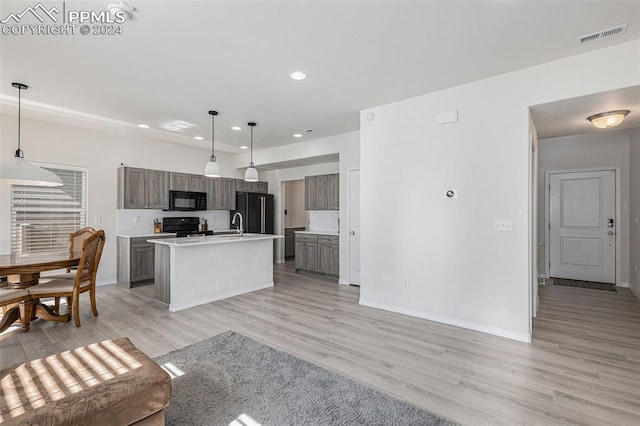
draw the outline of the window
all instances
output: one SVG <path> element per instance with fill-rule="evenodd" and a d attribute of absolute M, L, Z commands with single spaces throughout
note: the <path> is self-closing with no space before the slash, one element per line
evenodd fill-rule
<path fill-rule="evenodd" d="M 58 165 L 39 165 L 57 174 L 63 180 L 63 187 L 49 187 L 18 185 L 12 185 L 11 200 L 12 215 L 11 220 L 11 253 L 22 254 L 52 251 L 60 251 L 67 250 L 69 234 L 85 226 L 87 213 L 87 173 L 86 168 Z"/>

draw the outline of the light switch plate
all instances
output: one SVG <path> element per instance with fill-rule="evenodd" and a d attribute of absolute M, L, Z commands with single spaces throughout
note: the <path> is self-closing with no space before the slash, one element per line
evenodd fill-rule
<path fill-rule="evenodd" d="M 508 231 L 506 232 L 512 231 L 512 220 L 501 220 L 495 219 L 493 229 L 496 231 Z"/>

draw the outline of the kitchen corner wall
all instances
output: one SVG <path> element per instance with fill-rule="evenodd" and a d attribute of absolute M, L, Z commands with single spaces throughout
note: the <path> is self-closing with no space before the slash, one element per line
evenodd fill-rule
<path fill-rule="evenodd" d="M 629 130 L 630 138 L 629 160 L 630 164 L 630 198 L 629 202 L 630 206 L 630 223 L 629 227 L 630 231 L 630 277 L 629 281 L 631 290 L 640 298 L 640 201 L 640 128 Z"/>
<path fill-rule="evenodd" d="M 529 265 L 531 254 L 529 231 L 531 218 L 530 181 L 529 106 L 634 86 L 640 84 L 639 40 L 625 43 L 362 111 L 360 125 L 362 211 L 361 236 L 361 277 L 360 303 L 366 305 L 523 341 L 531 340 L 530 280 Z M 453 110 L 458 112 L 458 122 L 441 125 L 436 124 L 436 115 Z M 492 229 L 496 220 L 512 220 L 512 232 L 497 232 Z M 458 189 L 458 198 L 448 199 L 442 194 L 449 189 Z"/>
<path fill-rule="evenodd" d="M 200 148 L 161 141 L 146 137 L 144 131 L 96 127 L 89 127 L 82 122 L 61 123 L 26 117 L 23 113 L 22 124 L 22 146 L 27 160 L 38 162 L 84 166 L 88 168 L 88 226 L 103 229 L 107 237 L 98 274 L 98 284 L 116 283 L 116 193 L 117 169 L 122 162 L 127 166 L 202 174 L 210 155 L 208 143 L 203 142 L 204 148 Z M 0 254 L 10 253 L 10 225 L 11 221 L 10 186 L 0 182 Z M 16 149 L 17 119 L 14 115 L 0 114 L 0 161 L 7 161 Z M 215 152 L 225 176 L 237 178 L 243 174 L 235 168 L 233 155 Z M 101 224 L 94 223 L 96 216 L 101 218 Z"/>

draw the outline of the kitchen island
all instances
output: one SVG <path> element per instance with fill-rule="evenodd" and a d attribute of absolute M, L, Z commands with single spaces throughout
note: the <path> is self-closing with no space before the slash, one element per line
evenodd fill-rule
<path fill-rule="evenodd" d="M 148 240 L 155 245 L 155 299 L 167 306 L 170 311 L 174 312 L 218 300 L 273 286 L 273 240 L 283 236 L 262 234 L 228 235 Z"/>

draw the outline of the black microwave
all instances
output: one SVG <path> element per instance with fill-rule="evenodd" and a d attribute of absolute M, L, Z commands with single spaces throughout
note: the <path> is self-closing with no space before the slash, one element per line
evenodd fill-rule
<path fill-rule="evenodd" d="M 169 211 L 188 211 L 205 210 L 207 209 L 206 202 L 206 193 L 200 192 L 176 191 L 169 191 Z"/>

